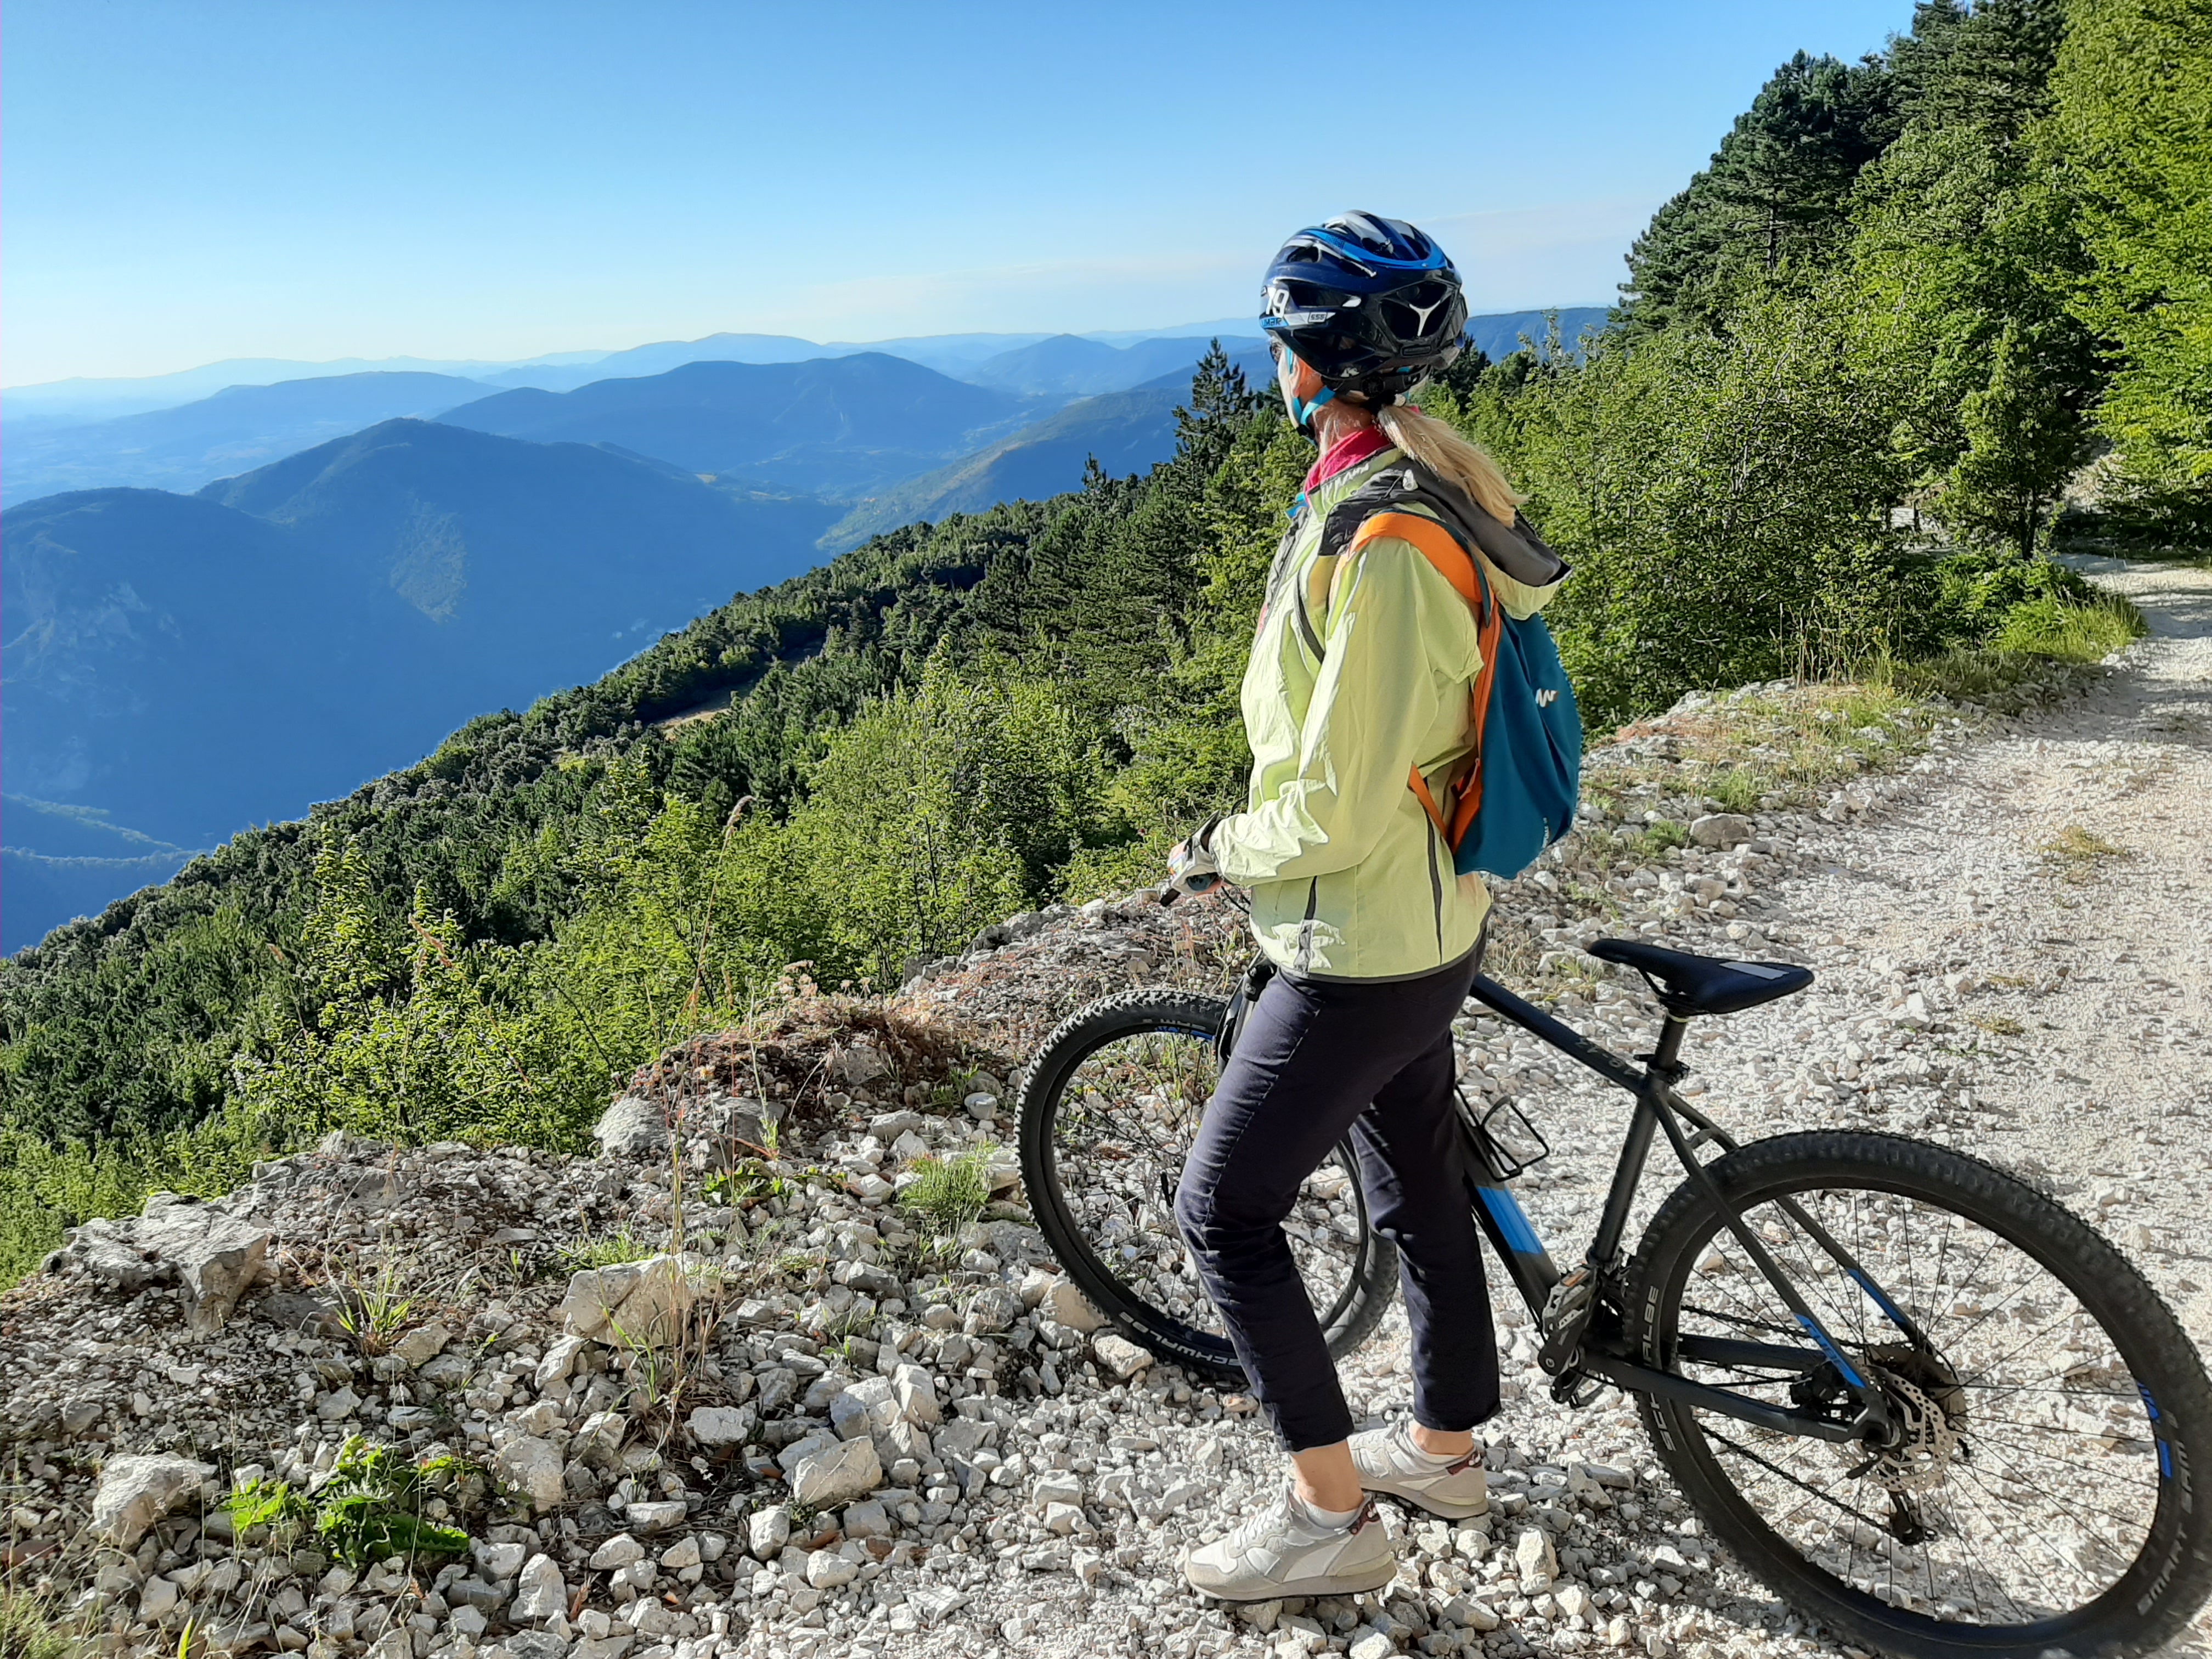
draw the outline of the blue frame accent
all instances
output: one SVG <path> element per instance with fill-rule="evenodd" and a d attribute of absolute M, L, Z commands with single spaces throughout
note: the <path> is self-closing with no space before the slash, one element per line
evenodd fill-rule
<path fill-rule="evenodd" d="M 1311 227 L 1299 233 L 1327 246 L 1347 261 L 1361 265 L 1399 271 L 1416 272 L 1442 270 L 1450 264 L 1440 247 L 1431 242 L 1431 253 L 1421 261 L 1410 260 L 1379 254 L 1361 244 L 1337 234 L 1325 227 Z"/>
<path fill-rule="evenodd" d="M 1504 1241 L 1516 1255 L 1545 1256 L 1547 1253 L 1528 1218 L 1511 1193 L 1502 1188 L 1479 1185 L 1475 1189 Z"/>
<path fill-rule="evenodd" d="M 1834 1364 L 1848 1385 L 1856 1390 L 1867 1386 L 1860 1376 L 1844 1358 L 1833 1342 L 1816 1322 L 1801 1314 L 1794 1316 L 1831 1363 Z"/>

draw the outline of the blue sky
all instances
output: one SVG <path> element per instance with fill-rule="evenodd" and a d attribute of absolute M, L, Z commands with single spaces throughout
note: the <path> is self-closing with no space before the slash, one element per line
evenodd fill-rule
<path fill-rule="evenodd" d="M 1358 205 L 1433 228 L 1462 267 L 1477 311 L 1609 301 L 1628 239 L 1704 160 L 1771 69 L 1798 47 L 1856 57 L 1910 22 L 1911 0 L 1522 5 L 1417 3 L 841 5 L 275 0 L 9 0 L 0 65 L 5 384 L 167 372 L 228 356 L 511 358 L 741 330 L 851 340 L 945 331 L 1135 329 L 1244 313 L 1272 248 L 1296 226 Z"/>

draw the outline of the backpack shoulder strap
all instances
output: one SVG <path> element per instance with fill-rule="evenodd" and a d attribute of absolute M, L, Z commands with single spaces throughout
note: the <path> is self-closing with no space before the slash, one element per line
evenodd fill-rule
<path fill-rule="evenodd" d="M 1450 501 L 1425 489 L 1424 475 L 1410 464 L 1384 469 L 1336 507 L 1325 522 L 1319 556 L 1310 585 L 1316 589 L 1316 610 L 1343 566 L 1341 560 L 1358 554 L 1370 542 L 1385 538 L 1404 540 L 1416 548 L 1469 605 L 1480 611 L 1489 605 L 1488 584 L 1478 567 L 1474 543 L 1460 523 Z M 1425 507 L 1436 516 L 1407 509 Z"/>
<path fill-rule="evenodd" d="M 1371 515 L 1386 511 L 1402 496 L 1408 484 L 1409 469 L 1393 467 L 1377 473 L 1333 507 L 1324 520 L 1317 552 L 1297 592 L 1297 625 L 1308 649 L 1316 659 L 1324 653 L 1321 621 L 1345 556 L 1355 550 L 1353 544 L 1364 523 Z"/>
<path fill-rule="evenodd" d="M 1319 613 L 1339 571 L 1372 541 L 1387 538 L 1403 540 L 1422 555 L 1471 608 L 1477 626 L 1480 667 L 1470 690 L 1470 751 L 1451 768 L 1445 806 L 1415 766 L 1407 783 L 1447 846 L 1456 851 L 1480 805 L 1482 743 L 1504 617 L 1483 568 L 1480 539 L 1469 531 L 1460 506 L 1450 495 L 1426 488 L 1431 481 L 1412 464 L 1386 469 L 1337 506 L 1325 523 L 1321 550 L 1302 600 L 1301 623 L 1317 655 L 1320 648 L 1309 617 Z"/>

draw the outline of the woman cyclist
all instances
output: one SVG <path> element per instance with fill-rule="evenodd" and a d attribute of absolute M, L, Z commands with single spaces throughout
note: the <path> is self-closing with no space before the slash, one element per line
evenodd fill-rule
<path fill-rule="evenodd" d="M 1206 1112 L 1176 1195 L 1177 1220 L 1258 1401 L 1290 1455 L 1292 1478 L 1279 1499 L 1185 1561 L 1190 1584 L 1224 1601 L 1351 1594 L 1388 1584 L 1396 1562 L 1368 1493 L 1385 1493 L 1446 1518 L 1482 1513 L 1487 1499 L 1475 1427 L 1497 1409 L 1499 1380 L 1489 1306 L 1453 1121 L 1451 1029 L 1479 962 L 1489 898 L 1480 876 L 1455 878 L 1433 805 L 1470 748 L 1470 688 L 1480 666 L 1476 613 L 1443 572 L 1453 530 L 1485 514 L 1486 578 L 1510 615 L 1533 614 L 1566 572 L 1514 512 L 1517 499 L 1488 455 L 1404 399 L 1456 354 L 1468 313 L 1457 274 L 1439 247 L 1411 224 L 1355 212 L 1297 233 L 1277 255 L 1263 289 L 1263 317 L 1287 411 L 1320 449 L 1272 569 L 1241 696 L 1253 764 L 1247 811 L 1211 822 L 1170 856 L 1176 884 L 1194 892 L 1224 880 L 1249 890 L 1254 931 L 1273 973 L 1253 1006 Z M 1358 1434 L 1281 1226 L 1304 1181 L 1349 1128 L 1372 1224 L 1401 1250 L 1413 1382 L 1411 1419 Z M 1366 528 L 1364 502 L 1401 483 L 1441 506 L 1399 507 Z"/>

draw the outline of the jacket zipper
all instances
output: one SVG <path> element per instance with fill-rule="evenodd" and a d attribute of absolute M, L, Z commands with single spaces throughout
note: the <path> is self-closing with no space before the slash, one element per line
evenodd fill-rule
<path fill-rule="evenodd" d="M 1312 937 L 1317 909 L 1317 878 L 1310 878 L 1308 901 L 1301 927 L 1296 971 L 1302 976 L 1310 971 L 1312 951 Z"/>

